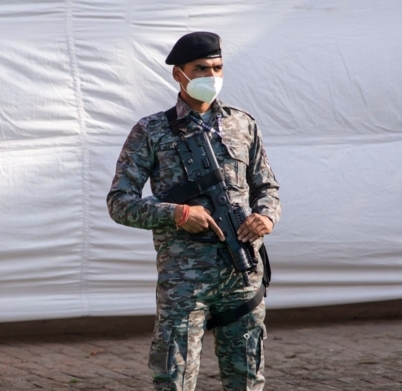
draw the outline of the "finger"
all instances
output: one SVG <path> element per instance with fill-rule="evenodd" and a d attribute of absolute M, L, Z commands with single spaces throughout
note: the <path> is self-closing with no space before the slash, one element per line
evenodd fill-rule
<path fill-rule="evenodd" d="M 212 213 L 211 210 L 208 209 L 204 207 L 204 211 L 209 215 L 211 216 Z"/>
<path fill-rule="evenodd" d="M 221 229 L 220 228 L 213 219 L 214 218 L 209 217 L 209 226 L 215 233 L 221 241 L 224 241 L 225 239 L 225 237 Z"/>
<path fill-rule="evenodd" d="M 253 214 L 249 216 L 243 221 L 243 222 L 239 228 L 237 232 L 237 234 L 241 234 L 246 230 L 248 230 L 250 225 L 254 222 L 255 218 L 255 215 Z"/>
<path fill-rule="evenodd" d="M 264 224 L 259 224 L 251 229 L 238 236 L 238 239 L 244 242 L 247 241 L 251 240 L 255 240 L 260 237 L 264 236 L 264 234 L 268 233 L 268 232 Z"/>
<path fill-rule="evenodd" d="M 252 232 L 250 233 L 242 239 L 241 240 L 243 243 L 248 242 L 253 242 L 259 238 L 261 237 L 261 236 Z"/>
<path fill-rule="evenodd" d="M 242 231 L 238 237 L 240 241 L 247 236 L 251 231 L 260 236 L 271 233 L 273 225 L 272 222 L 268 217 L 259 215 L 258 214 L 254 214 L 248 217 L 254 216 L 253 220 L 250 219 L 246 224 L 246 225 L 242 227 Z"/>
<path fill-rule="evenodd" d="M 252 244 L 257 241 L 257 240 L 261 238 L 261 236 L 256 236 L 252 238 L 252 240 L 251 238 L 249 242 Z"/>
<path fill-rule="evenodd" d="M 249 235 L 257 235 L 261 236 L 263 234 L 264 230 L 264 226 L 260 221 L 256 220 L 254 220 L 251 224 L 246 227 L 238 236 L 239 241 L 249 237 L 251 236 Z"/>

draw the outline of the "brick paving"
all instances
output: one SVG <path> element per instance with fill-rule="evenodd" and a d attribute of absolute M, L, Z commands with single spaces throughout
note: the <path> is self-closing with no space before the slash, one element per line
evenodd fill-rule
<path fill-rule="evenodd" d="M 402 391 L 402 319 L 350 321 L 269 328 L 269 335 L 265 345 L 266 363 L 266 391 Z M 147 367 L 147 358 L 151 332 L 138 334 L 110 335 L 106 334 L 64 335 L 25 337 L 0 337 L 0 391 L 46 390 L 59 391 L 73 390 L 112 391 L 153 390 Z M 208 331 L 205 338 L 205 344 L 197 391 L 215 391 L 222 390 L 219 379 L 217 360 L 214 355 L 212 334 Z"/>

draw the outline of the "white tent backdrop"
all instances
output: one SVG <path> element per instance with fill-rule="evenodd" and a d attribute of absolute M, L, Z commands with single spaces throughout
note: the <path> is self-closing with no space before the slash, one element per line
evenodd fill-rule
<path fill-rule="evenodd" d="M 164 60 L 175 41 L 186 32 L 199 30 L 216 31 L 223 39 L 225 83 L 221 99 L 250 111 L 256 117 L 264 135 L 267 153 L 281 187 L 283 215 L 273 234 L 266 238 L 274 273 L 266 307 L 285 308 L 394 299 L 402 299 L 402 27 L 402 2 L 398 0 L 272 0 L 222 1 L 161 0 L 33 1 L 1 1 L 0 13 L 0 321 L 27 320 L 87 316 L 150 314 L 155 313 L 155 255 L 150 232 L 119 226 L 110 219 L 105 202 L 120 149 L 134 123 L 142 117 L 173 106 L 178 89 Z"/>

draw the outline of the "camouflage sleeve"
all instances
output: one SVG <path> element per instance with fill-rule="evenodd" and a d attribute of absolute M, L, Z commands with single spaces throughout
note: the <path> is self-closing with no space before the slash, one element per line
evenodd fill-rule
<path fill-rule="evenodd" d="M 117 162 L 116 171 L 110 191 L 107 196 L 107 204 L 110 216 L 117 223 L 133 227 L 147 229 L 160 228 L 164 226 L 175 226 L 174 215 L 175 204 L 164 203 L 152 196 L 142 198 L 142 190 L 152 170 L 154 162 L 154 156 L 150 139 L 148 133 L 141 124 L 137 123 L 133 128 L 123 147 Z"/>
<path fill-rule="evenodd" d="M 250 206 L 253 212 L 269 217 L 274 224 L 278 222 L 280 217 L 281 209 L 278 193 L 279 185 L 275 178 L 274 174 L 269 163 L 264 147 L 261 132 L 257 125 L 254 122 L 254 141 L 251 147 L 250 154 L 250 162 L 247 171 L 247 181 L 250 187 Z"/>

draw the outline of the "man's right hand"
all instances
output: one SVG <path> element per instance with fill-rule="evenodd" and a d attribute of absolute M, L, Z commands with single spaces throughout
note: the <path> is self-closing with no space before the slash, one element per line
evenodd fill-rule
<path fill-rule="evenodd" d="M 189 206 L 190 210 L 189 216 L 188 220 L 180 227 L 182 228 L 190 233 L 194 234 L 202 232 L 207 230 L 212 229 L 221 241 L 225 241 L 225 237 L 223 233 L 211 216 L 210 211 L 202 206 Z M 177 205 L 175 209 L 174 216 L 176 224 L 179 222 L 183 212 L 183 205 Z"/>

